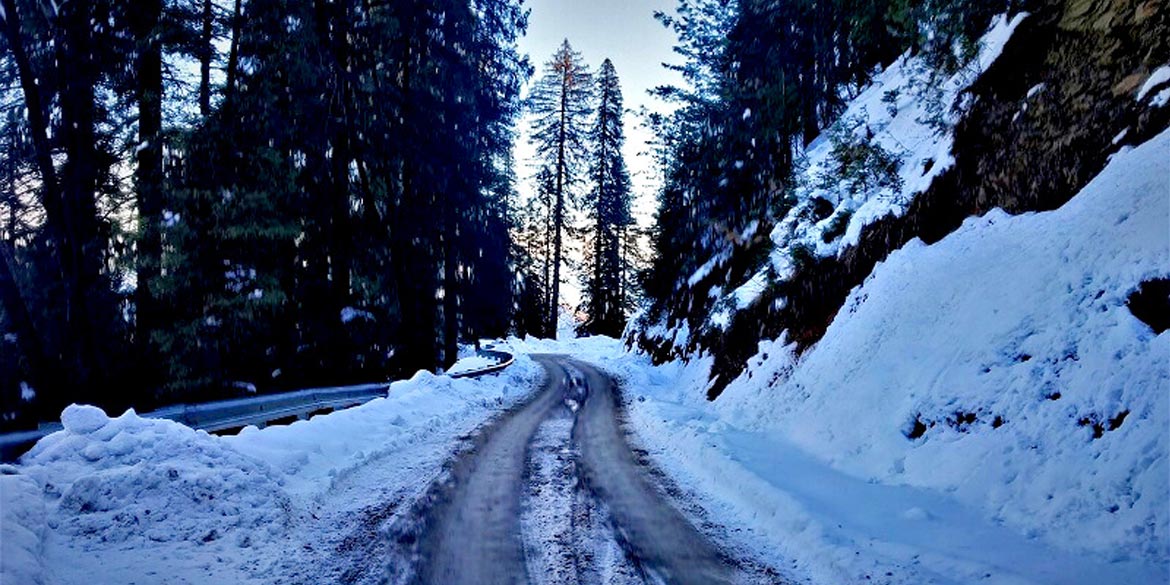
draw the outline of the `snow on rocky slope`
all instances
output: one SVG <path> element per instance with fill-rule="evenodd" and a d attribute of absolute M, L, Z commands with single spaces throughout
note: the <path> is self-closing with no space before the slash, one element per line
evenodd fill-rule
<path fill-rule="evenodd" d="M 1170 275 L 1170 135 L 1168 131 L 1137 147 L 1117 154 L 1103 172 L 1068 203 L 1056 211 L 1009 216 L 999 211 L 968 220 L 961 229 L 930 247 L 916 241 L 890 255 L 850 297 L 822 340 L 798 359 L 783 341 L 764 342 L 746 370 L 713 404 L 703 401 L 710 358 L 654 367 L 613 343 L 582 341 L 577 349 L 626 380 L 631 428 L 656 461 L 692 493 L 732 541 L 763 558 L 788 559 L 790 577 L 818 582 L 936 583 L 1163 583 L 1170 579 L 1170 372 L 1170 333 L 1157 334 L 1128 311 L 1127 298 L 1143 281 Z"/>
<path fill-rule="evenodd" d="M 500 375 L 479 379 L 453 379 L 421 372 L 410 380 L 392 383 L 389 395 L 360 406 L 288 425 L 246 429 L 237 436 L 215 436 L 166 420 L 144 419 L 130 412 L 112 419 L 95 407 L 71 406 L 62 414 L 64 429 L 43 439 L 16 465 L 0 466 L 0 531 L 3 535 L 0 580 L 4 584 L 290 582 L 307 566 L 318 579 L 329 573 L 328 559 L 338 555 L 326 548 L 341 526 L 320 520 L 328 515 L 350 520 L 388 494 L 407 499 L 420 495 L 439 474 L 443 464 L 464 436 L 533 391 L 542 369 L 523 357 Z M 377 467 L 376 490 L 346 485 L 368 467 Z"/>
<path fill-rule="evenodd" d="M 932 74 L 922 59 L 905 54 L 875 76 L 872 82 L 858 93 L 835 124 L 810 145 L 799 158 L 793 207 L 771 231 L 770 237 L 775 246 L 768 262 L 746 282 L 728 291 L 708 324 L 725 329 L 732 313 L 754 304 L 770 281 L 790 280 L 796 271 L 792 251 L 798 247 L 818 257 L 834 256 L 849 246 L 856 245 L 864 227 L 888 215 L 902 215 L 918 195 L 928 189 L 934 180 L 954 163 L 951 151 L 954 140 L 953 128 L 964 109 L 963 94 L 998 57 L 1020 23 L 1030 15 L 1022 13 L 1010 18 L 999 15 L 979 42 L 979 50 L 971 60 L 949 77 Z M 877 177 L 873 168 L 866 171 L 870 176 L 849 181 L 840 180 L 836 146 L 847 141 L 860 141 L 890 159 L 894 167 L 888 178 Z M 703 265 L 689 280 L 692 285 L 728 258 L 720 255 Z M 687 334 L 675 337 L 677 346 L 685 344 Z"/>
<path fill-rule="evenodd" d="M 999 521 L 1073 549 L 1083 549 L 1119 558 L 1170 562 L 1167 447 L 1170 336 L 1157 334 L 1128 311 L 1125 300 L 1145 280 L 1170 275 L 1170 133 L 1165 133 L 1134 150 L 1121 154 L 1075 198 L 1056 212 L 1010 216 L 997 211 L 967 221 L 960 230 L 932 247 L 916 242 L 892 254 L 851 297 L 824 339 L 794 366 L 789 353 L 777 347 L 763 349 L 754 376 L 733 382 L 719 408 L 755 418 L 760 424 L 782 429 L 799 446 L 856 475 L 882 481 L 940 489 L 991 512 Z M 774 387 L 766 382 L 772 374 L 783 380 Z"/>

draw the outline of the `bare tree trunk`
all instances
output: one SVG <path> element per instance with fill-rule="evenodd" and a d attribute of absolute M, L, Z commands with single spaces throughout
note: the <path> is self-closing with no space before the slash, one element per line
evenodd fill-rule
<path fill-rule="evenodd" d="M 458 277 L 455 239 L 456 239 L 456 223 L 455 210 L 452 199 L 452 195 L 448 192 L 444 206 L 444 228 L 443 232 L 444 296 L 443 304 L 444 312 L 444 358 L 443 362 L 444 368 L 449 368 L 457 361 L 459 328 L 458 323 Z"/>
<path fill-rule="evenodd" d="M 199 49 L 200 69 L 199 104 L 201 116 L 205 119 L 211 114 L 211 101 L 210 72 L 214 53 L 213 38 L 213 31 L 214 17 L 212 0 L 204 0 L 202 16 L 202 29 Z"/>
<path fill-rule="evenodd" d="M 140 237 L 137 244 L 136 341 L 142 356 L 152 363 L 153 351 L 152 336 L 159 324 L 158 298 L 154 290 L 161 272 L 162 249 L 161 234 L 162 190 L 161 99 L 163 90 L 162 73 L 162 49 L 157 39 L 162 9 L 162 0 L 147 0 L 134 10 L 134 34 L 138 49 L 137 86 L 139 143 L 135 176 L 140 227 Z"/>
<path fill-rule="evenodd" d="M 95 93 L 96 71 L 91 35 L 92 6 L 88 3 L 65 3 L 61 10 L 64 38 L 58 45 L 62 83 L 61 114 L 63 122 L 62 141 L 67 155 L 62 176 L 62 193 L 65 211 L 64 217 L 66 282 L 65 321 L 70 343 L 73 347 L 72 383 L 65 396 L 66 400 L 77 400 L 90 395 L 95 376 L 103 366 L 96 361 L 97 333 L 94 326 L 92 309 L 99 298 L 100 260 L 105 251 L 105 242 L 99 237 L 95 199 L 98 180 L 95 123 L 96 119 Z"/>
<path fill-rule="evenodd" d="M 330 121 L 331 170 L 330 217 L 327 240 L 329 258 L 330 306 L 333 310 L 330 322 L 334 342 L 330 344 L 334 366 L 340 366 L 348 361 L 345 354 L 348 350 L 347 333 L 339 318 L 341 311 L 350 303 L 351 265 L 352 255 L 350 237 L 350 163 L 353 158 L 348 115 L 351 94 L 348 76 L 350 58 L 348 13 L 345 5 L 327 4 L 317 0 L 318 34 L 321 43 L 332 51 Z"/>
<path fill-rule="evenodd" d="M 13 249 L 5 243 L 0 243 L 0 299 L 8 322 L 12 327 L 17 336 L 18 346 L 28 362 L 33 384 L 41 388 L 59 389 L 64 382 L 62 378 L 63 372 L 56 360 L 50 359 L 46 348 L 45 340 L 35 325 L 30 311 L 15 274 L 15 260 Z M 50 414 L 56 405 L 44 404 L 43 409 L 47 411 L 37 414 Z"/>
<path fill-rule="evenodd" d="M 224 102 L 230 109 L 235 98 L 237 83 L 239 56 L 239 48 L 242 23 L 241 6 L 242 0 L 235 0 L 231 20 L 231 37 L 226 77 Z"/>
<path fill-rule="evenodd" d="M 562 231 L 564 223 L 564 195 L 566 167 L 566 133 L 569 81 L 566 75 L 562 81 L 560 112 L 554 214 L 554 240 L 553 277 L 551 285 L 551 291 L 548 338 L 556 339 L 558 324 L 560 272 L 562 259 Z"/>

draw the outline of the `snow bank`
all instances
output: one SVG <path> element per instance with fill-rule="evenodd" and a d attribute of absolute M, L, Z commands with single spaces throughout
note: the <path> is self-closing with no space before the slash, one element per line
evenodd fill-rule
<path fill-rule="evenodd" d="M 132 410 L 112 420 L 96 407 L 72 405 L 65 410 L 61 418 L 65 429 L 44 438 L 22 459 L 21 472 L 43 486 L 52 509 L 51 520 L 58 531 L 95 543 L 121 543 L 129 540 L 163 542 L 175 541 L 208 542 L 224 537 L 244 542 L 280 535 L 289 522 L 289 505 L 276 474 L 267 465 L 233 450 L 220 439 L 171 421 L 139 418 Z"/>
<path fill-rule="evenodd" d="M 411 379 L 392 383 L 387 397 L 373 400 L 363 405 L 283 426 L 244 429 L 239 435 L 220 439 L 237 451 L 267 462 L 283 476 L 288 491 L 296 495 L 314 496 L 322 493 L 348 471 L 396 451 L 463 420 L 483 421 L 533 392 L 542 370 L 528 358 L 522 358 L 499 374 L 485 378 L 455 379 L 420 371 Z M 387 477 L 386 481 L 408 483 L 418 478 L 415 471 L 405 470 Z"/>
<path fill-rule="evenodd" d="M 14 466 L 0 466 L 0 535 L 0 582 L 36 585 L 42 585 L 46 582 L 43 573 L 43 542 L 45 527 L 44 519 L 45 513 L 39 486 L 29 477 L 17 474 Z"/>
<path fill-rule="evenodd" d="M 892 254 L 850 298 L 822 341 L 777 386 L 746 375 L 729 386 L 719 409 L 758 428 L 781 430 L 799 446 L 858 477 L 948 491 L 1009 525 L 1072 550 L 1088 551 L 1112 557 L 1170 564 L 1170 469 L 1168 462 L 1170 335 L 1157 335 L 1128 311 L 1125 300 L 1143 280 L 1170 275 L 1170 135 L 1169 131 L 1134 150 L 1119 155 L 1079 195 L 1058 211 L 1012 217 L 998 211 L 967 221 L 961 229 L 932 247 L 917 241 Z M 769 359 L 786 367 L 792 357 L 781 351 Z"/>
<path fill-rule="evenodd" d="M 423 493 L 463 436 L 534 391 L 542 369 L 523 357 L 502 373 L 480 379 L 456 379 L 420 372 L 409 380 L 392 383 L 387 397 L 356 407 L 284 426 L 250 427 L 235 436 L 214 436 L 167 420 L 143 419 L 131 411 L 112 419 L 96 407 L 72 405 L 62 413 L 63 430 L 43 438 L 17 465 L 0 467 L 2 554 L 0 560 L 1 583 L 122 583 L 278 582 L 311 566 L 320 571 L 322 561 L 314 547 L 328 541 L 339 527 L 317 521 L 318 513 L 371 506 L 386 492 L 404 496 Z M 333 489 L 359 470 L 370 473 L 381 492 Z M 412 465 L 397 466 L 392 458 L 410 449 Z"/>
<path fill-rule="evenodd" d="M 447 374 L 461 374 L 478 370 L 495 365 L 499 362 L 496 359 L 478 355 L 472 355 L 459 359 L 447 372 Z"/>

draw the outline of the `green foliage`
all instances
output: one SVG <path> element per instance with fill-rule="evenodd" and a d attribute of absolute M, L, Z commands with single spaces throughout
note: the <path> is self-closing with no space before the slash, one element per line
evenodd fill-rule
<path fill-rule="evenodd" d="M 228 396 L 241 381 L 265 390 L 384 379 L 450 363 L 460 336 L 505 335 L 512 319 L 514 266 L 509 230 L 512 181 L 509 162 L 523 83 L 531 70 L 515 43 L 526 27 L 527 13 L 519 0 L 360 1 L 258 0 L 213 5 L 203 0 L 69 2 L 53 12 L 29 0 L 2 0 L 7 13 L 0 41 L 0 77 L 28 82 L 8 84 L 0 132 L 0 161 L 0 231 L 22 286 L 4 288 L 2 331 L 20 327 L 20 359 L 0 360 L 0 385 L 28 375 L 50 415 L 65 400 L 83 400 L 117 408 Z M 208 73 L 194 92 L 179 75 L 161 77 L 152 61 L 198 58 L 201 71 L 224 70 L 222 85 Z M 11 317 L 16 307 L 31 309 L 28 320 Z"/>
<path fill-rule="evenodd" d="M 570 220 L 572 208 L 581 203 L 580 193 L 575 187 L 588 167 L 591 147 L 589 117 L 593 113 L 592 102 L 594 88 L 594 77 L 567 39 L 544 65 L 544 71 L 533 87 L 528 99 L 529 110 L 532 116 L 530 139 L 540 161 L 543 176 L 538 178 L 542 198 L 547 198 L 544 241 L 547 247 L 542 252 L 545 267 L 544 336 L 555 338 L 559 311 L 561 268 L 565 264 L 563 250 L 565 232 L 571 231 Z M 612 175 L 621 173 L 611 160 L 606 162 L 611 168 L 601 168 L 596 172 Z M 594 194 L 594 199 L 602 202 L 613 198 L 608 194 Z M 616 75 L 612 75 L 612 85 L 616 90 Z M 607 119 L 604 123 L 612 127 L 613 121 Z M 621 104 L 619 91 L 616 103 Z"/>
<path fill-rule="evenodd" d="M 901 157 L 887 150 L 870 138 L 868 128 L 864 135 L 860 135 L 860 123 L 852 123 L 848 120 L 842 120 L 830 130 L 829 138 L 832 146 L 830 154 L 832 165 L 822 171 L 818 178 L 818 187 L 831 192 L 843 191 L 852 195 L 856 195 L 880 189 L 886 189 L 896 193 L 901 191 L 903 181 L 898 173 L 902 163 Z"/>
<path fill-rule="evenodd" d="M 847 229 L 854 212 L 847 210 L 842 210 L 833 217 L 831 221 L 822 232 L 822 240 L 827 243 L 831 242 L 844 235 Z"/>
<path fill-rule="evenodd" d="M 897 102 L 900 96 L 900 90 L 896 89 L 884 91 L 881 99 L 882 103 L 886 105 L 887 113 L 892 117 L 896 117 L 898 110 Z"/>
<path fill-rule="evenodd" d="M 798 271 L 807 266 L 815 262 L 816 258 L 815 252 L 808 244 L 798 243 L 790 248 L 789 253 L 791 260 Z"/>
<path fill-rule="evenodd" d="M 631 212 L 631 185 L 622 150 L 624 145 L 623 100 L 618 77 L 611 61 L 606 58 L 597 75 L 595 123 L 590 136 L 592 154 L 589 174 L 593 185 L 586 200 L 592 225 L 588 233 L 589 244 L 585 250 L 586 271 L 583 276 L 583 302 L 581 308 L 589 318 L 581 327 L 584 333 L 619 337 L 625 327 L 629 292 L 627 276 L 632 270 L 629 248 L 637 243 L 629 241 L 628 233 L 634 224 Z"/>

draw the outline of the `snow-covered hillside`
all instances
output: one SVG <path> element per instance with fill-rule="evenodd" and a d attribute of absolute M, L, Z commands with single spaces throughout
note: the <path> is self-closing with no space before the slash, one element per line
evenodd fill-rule
<path fill-rule="evenodd" d="M 1072 201 L 1055 212 L 1012 217 L 997 211 L 969 220 L 958 232 L 931 247 L 915 242 L 891 255 L 851 297 L 823 340 L 794 366 L 782 347 L 764 347 L 751 376 L 733 382 L 719 408 L 755 418 L 759 424 L 781 429 L 799 446 L 855 474 L 885 481 L 941 489 L 988 510 L 998 519 L 1066 546 L 1129 558 L 1169 561 L 1167 447 L 1170 335 L 1157 335 L 1128 311 L 1125 300 L 1145 280 L 1170 275 L 1170 133 L 1165 133 L 1134 150 L 1122 154 Z"/>
<path fill-rule="evenodd" d="M 759 554 L 794 559 L 792 574 L 818 582 L 959 583 L 1157 583 L 1170 578 L 1170 372 L 1170 333 L 1157 334 L 1128 311 L 1126 299 L 1144 280 L 1170 276 L 1170 137 L 1170 130 L 1138 147 L 1118 153 L 1104 171 L 1063 208 L 1012 217 L 998 211 L 967 221 L 959 231 L 930 247 L 916 241 L 891 255 L 850 297 L 822 340 L 798 360 L 783 341 L 763 342 L 745 373 L 713 404 L 703 401 L 710 359 L 654 368 L 635 357 L 616 358 L 619 348 L 594 347 L 600 361 L 628 380 L 632 427 L 654 457 L 736 535 Z"/>
<path fill-rule="evenodd" d="M 884 217 L 903 214 L 913 201 L 953 164 L 954 126 L 965 109 L 964 92 L 994 63 L 1020 23 L 1030 15 L 1025 13 L 996 17 L 979 43 L 979 50 L 971 60 L 949 77 L 934 73 L 921 58 L 905 54 L 883 70 L 852 101 L 835 124 L 809 145 L 799 158 L 791 207 L 769 233 L 774 246 L 767 262 L 744 283 L 724 283 L 710 292 L 719 299 L 705 326 L 726 330 L 734 314 L 758 302 L 769 283 L 790 280 L 796 272 L 795 249 L 819 257 L 830 257 L 857 243 L 863 228 Z M 730 249 L 710 259 L 686 279 L 691 287 L 731 260 Z M 674 346 L 685 347 L 699 331 L 667 330 L 660 325 L 649 330 L 649 337 L 673 340 Z M 758 226 L 752 225 L 740 236 L 750 240 Z M 780 309 L 786 302 L 781 297 L 774 301 Z"/>

